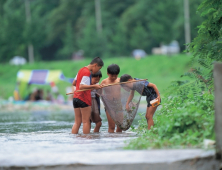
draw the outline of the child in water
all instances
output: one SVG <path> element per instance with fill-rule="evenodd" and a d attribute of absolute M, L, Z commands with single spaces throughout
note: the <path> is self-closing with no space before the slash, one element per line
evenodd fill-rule
<path fill-rule="evenodd" d="M 85 134 L 89 134 L 90 132 L 91 124 L 90 120 L 91 114 L 91 89 L 98 89 L 102 87 L 99 85 L 91 85 L 90 83 L 90 79 L 91 71 L 93 74 L 98 72 L 102 67 L 104 64 L 102 60 L 98 56 L 91 61 L 89 65 L 84 67 L 79 70 L 77 75 L 76 76 L 74 81 L 73 84 L 75 83 L 76 87 L 76 91 L 74 92 L 73 100 L 73 104 L 75 116 L 75 122 L 72 128 L 72 132 L 73 134 L 77 134 L 81 125 L 82 122 L 83 124 L 83 133 Z M 89 89 L 85 91 L 76 92 L 78 90 L 82 90 L 85 89 Z"/>
<path fill-rule="evenodd" d="M 96 125 L 94 129 L 94 132 L 99 132 L 100 128 L 102 124 L 102 120 L 100 116 L 100 99 L 98 95 L 96 93 L 96 89 L 92 90 L 91 91 L 91 95 L 92 101 L 91 99 L 92 104 L 91 109 L 91 121 L 95 123 Z M 94 74 L 91 74 L 91 83 L 92 85 L 96 84 L 98 85 L 100 80 L 102 76 L 102 75 L 101 71 L 98 72 Z"/>
<path fill-rule="evenodd" d="M 147 120 L 148 128 L 149 129 L 154 125 L 153 118 L 153 116 L 158 106 L 158 105 L 154 107 L 151 107 L 150 101 L 154 100 L 152 99 L 156 99 L 160 102 L 161 101 L 160 96 L 160 94 L 156 85 L 147 81 L 145 82 L 145 86 L 143 90 L 141 95 L 144 96 L 146 96 L 147 104 L 146 116 L 145 116 Z M 130 90 L 130 95 L 127 101 L 126 106 L 126 110 L 130 110 L 129 105 L 134 96 L 134 92 L 137 88 L 138 89 L 140 88 L 135 86 L 144 86 L 144 82 L 140 81 L 142 82 L 134 83 L 126 83 L 121 85 L 126 91 Z M 138 80 L 140 79 L 134 78 L 127 74 L 125 74 L 120 77 L 120 82 L 124 82 Z"/>
<path fill-rule="evenodd" d="M 118 75 L 120 71 L 120 67 L 116 64 L 112 64 L 107 67 L 107 73 L 108 77 L 106 79 L 102 80 L 101 85 L 105 85 L 109 84 L 118 83 L 120 80 L 120 78 L 118 78 Z M 118 90 L 116 86 L 110 86 L 109 88 L 105 89 L 104 88 L 104 93 L 105 91 L 107 97 L 110 96 L 111 101 L 114 98 L 117 102 L 121 103 L 120 98 L 120 88 L 119 86 Z M 108 122 L 108 132 L 110 133 L 114 133 L 115 129 L 115 123 L 114 121 L 109 114 L 107 109 L 105 108 L 107 118 Z M 116 132 L 122 132 L 121 128 L 117 126 Z M 120 120 L 123 118 L 119 117 L 119 121 Z"/>

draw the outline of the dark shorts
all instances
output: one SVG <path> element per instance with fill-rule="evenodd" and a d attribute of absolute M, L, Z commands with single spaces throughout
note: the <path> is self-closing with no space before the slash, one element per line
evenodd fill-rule
<path fill-rule="evenodd" d="M 81 100 L 77 98 L 73 98 L 73 107 L 76 108 L 84 108 L 90 106 L 86 104 L 86 103 Z"/>
<path fill-rule="evenodd" d="M 147 105 L 147 107 L 153 106 L 150 104 L 150 100 L 151 101 L 157 98 L 157 94 L 155 93 L 151 95 L 146 97 Z M 161 98 L 160 101 L 161 103 Z"/>

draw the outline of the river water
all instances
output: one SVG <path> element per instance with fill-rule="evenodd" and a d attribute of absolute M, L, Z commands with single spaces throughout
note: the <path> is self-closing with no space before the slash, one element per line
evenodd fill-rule
<path fill-rule="evenodd" d="M 82 133 L 82 125 L 78 135 L 71 134 L 71 129 L 74 122 L 74 111 L 68 111 L 50 112 L 46 111 L 26 112 L 18 111 L 16 112 L 4 113 L 0 113 L 0 157 L 6 155 L 11 155 L 15 154 L 22 157 L 25 155 L 46 154 L 62 154 L 79 152 L 86 151 L 86 152 L 122 150 L 128 140 L 136 138 L 136 134 L 128 130 L 122 133 L 108 133 L 108 124 L 104 110 L 101 115 L 102 119 L 102 126 L 99 133 L 93 133 L 94 123 L 92 123 L 92 128 L 90 134 L 86 135 Z M 137 126 L 139 116 L 137 115 L 133 123 L 134 126 Z M 138 112 L 145 112 L 144 107 L 143 109 Z"/>

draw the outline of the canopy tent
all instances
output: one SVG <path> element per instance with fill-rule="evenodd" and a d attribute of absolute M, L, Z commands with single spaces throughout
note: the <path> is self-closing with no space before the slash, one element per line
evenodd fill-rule
<path fill-rule="evenodd" d="M 74 78 L 66 78 L 63 74 L 61 70 L 19 70 L 17 74 L 17 82 L 19 93 L 21 97 L 24 97 L 25 90 L 27 86 L 27 85 L 31 84 L 48 85 L 46 84 L 50 85 L 52 83 L 57 83 L 60 81 L 65 81 L 71 83 L 72 83 L 73 79 Z"/>

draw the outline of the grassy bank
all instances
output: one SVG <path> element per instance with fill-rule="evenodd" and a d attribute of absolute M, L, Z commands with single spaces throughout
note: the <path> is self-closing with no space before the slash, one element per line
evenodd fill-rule
<path fill-rule="evenodd" d="M 214 141 L 210 145 L 207 141 L 215 140 L 214 123 L 214 111 L 214 86 L 212 74 L 212 65 L 207 66 L 202 64 L 198 66 L 199 67 L 192 70 L 198 70 L 189 74 L 190 78 L 184 77 L 186 81 L 174 83 L 172 86 L 168 86 L 161 98 L 162 100 L 160 109 L 157 110 L 153 118 L 154 122 L 154 126 L 149 130 L 147 130 L 147 121 L 145 118 L 145 113 L 139 113 L 141 116 L 138 127 L 132 127 L 132 130 L 138 134 L 138 138 L 126 142 L 129 144 L 126 147 L 126 149 L 136 149 L 171 148 L 209 148 L 213 149 L 215 147 L 213 144 Z M 178 76 L 177 80 L 181 80 Z M 208 80 L 207 82 L 202 80 Z"/>
<path fill-rule="evenodd" d="M 178 96 L 169 98 L 165 98 L 162 104 L 162 108 L 156 112 L 153 119 L 154 121 L 154 125 L 151 130 L 147 130 L 147 122 L 145 118 L 145 113 L 138 113 L 142 117 L 139 121 L 139 127 L 131 129 L 138 134 L 138 138 L 128 141 L 127 140 L 127 144 L 126 149 L 151 149 L 168 148 L 166 149 L 175 148 L 202 148 L 206 147 L 213 148 L 213 145 L 209 146 L 204 146 L 204 140 L 207 139 L 215 140 L 214 125 L 214 95 L 205 92 L 202 96 L 194 96 L 190 94 L 186 97 L 180 97 Z"/>
<path fill-rule="evenodd" d="M 180 79 L 180 76 L 189 69 L 188 63 L 190 60 L 191 56 L 183 55 L 176 55 L 171 57 L 165 56 L 149 56 L 140 60 L 136 60 L 132 57 L 128 57 L 110 58 L 104 59 L 105 66 L 102 68 L 103 78 L 107 77 L 106 76 L 106 70 L 107 66 L 113 63 L 120 65 L 121 70 L 119 75 L 126 74 L 124 73 L 130 74 L 134 77 L 143 78 L 148 78 L 149 81 L 157 85 L 162 95 L 164 95 L 170 82 L 176 80 Z M 21 66 L 14 66 L 7 64 L 0 64 L 0 97 L 7 99 L 8 97 L 13 95 L 13 90 L 15 89 L 16 81 L 16 76 L 17 72 L 21 69 L 58 69 L 62 70 L 65 76 L 70 78 L 74 77 L 80 68 L 89 64 L 90 59 L 87 59 L 79 61 L 64 61 L 42 62 L 37 62 L 32 64 L 28 64 Z M 66 87 L 71 85 L 65 82 L 62 82 L 58 84 L 61 93 L 64 94 L 66 93 L 65 88 Z M 49 87 L 43 87 L 46 88 L 51 88 Z"/>

